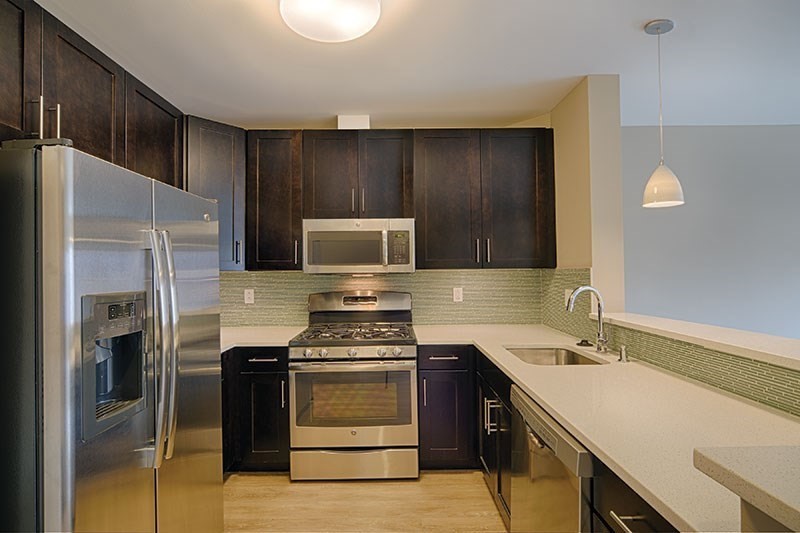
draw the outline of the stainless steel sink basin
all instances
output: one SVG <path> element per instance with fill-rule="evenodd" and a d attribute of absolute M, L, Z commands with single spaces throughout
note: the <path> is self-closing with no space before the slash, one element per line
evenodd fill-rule
<path fill-rule="evenodd" d="M 527 364 L 542 365 L 591 365 L 604 364 L 606 361 L 600 362 L 570 350 L 561 348 L 505 348 L 511 353 Z"/>

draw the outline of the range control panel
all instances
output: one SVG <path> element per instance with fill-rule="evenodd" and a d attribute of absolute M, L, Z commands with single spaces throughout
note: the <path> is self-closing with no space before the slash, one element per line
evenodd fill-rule
<path fill-rule="evenodd" d="M 390 264 L 401 265 L 410 264 L 410 233 L 407 231 L 389 231 L 389 260 Z"/>

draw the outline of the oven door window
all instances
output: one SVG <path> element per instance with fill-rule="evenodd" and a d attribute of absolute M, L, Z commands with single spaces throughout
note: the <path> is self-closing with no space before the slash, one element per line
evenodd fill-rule
<path fill-rule="evenodd" d="M 411 371 L 366 371 L 340 372 L 306 372 L 295 374 L 296 425 L 308 427 L 355 427 L 408 425 L 412 423 L 411 404 Z"/>

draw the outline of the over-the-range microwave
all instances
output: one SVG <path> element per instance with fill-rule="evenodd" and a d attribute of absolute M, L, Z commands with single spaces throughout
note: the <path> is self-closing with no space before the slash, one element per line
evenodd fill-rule
<path fill-rule="evenodd" d="M 414 219 L 303 219 L 303 271 L 307 273 L 322 274 L 363 274 L 386 273 L 409 273 L 415 271 L 415 258 Z"/>

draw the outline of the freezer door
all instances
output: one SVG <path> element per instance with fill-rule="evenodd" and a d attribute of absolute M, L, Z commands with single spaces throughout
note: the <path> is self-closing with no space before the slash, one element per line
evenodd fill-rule
<path fill-rule="evenodd" d="M 152 457 L 153 412 L 147 392 L 152 389 L 152 365 L 151 256 L 148 234 L 152 219 L 151 180 L 75 150 L 63 147 L 44 147 L 41 158 L 41 248 L 39 289 L 41 293 L 43 400 L 43 529 L 50 531 L 154 531 L 155 515 Z"/>
<path fill-rule="evenodd" d="M 177 369 L 177 378 L 170 388 L 166 445 L 164 458 L 157 472 L 157 489 L 158 529 L 162 531 L 221 531 L 223 527 L 222 496 L 222 456 L 219 321 L 219 269 L 217 204 L 163 184 L 154 181 L 154 227 L 163 237 L 171 254 L 176 290 L 177 325 L 175 346 L 178 357 L 175 366 L 170 360 L 170 366 Z"/>

